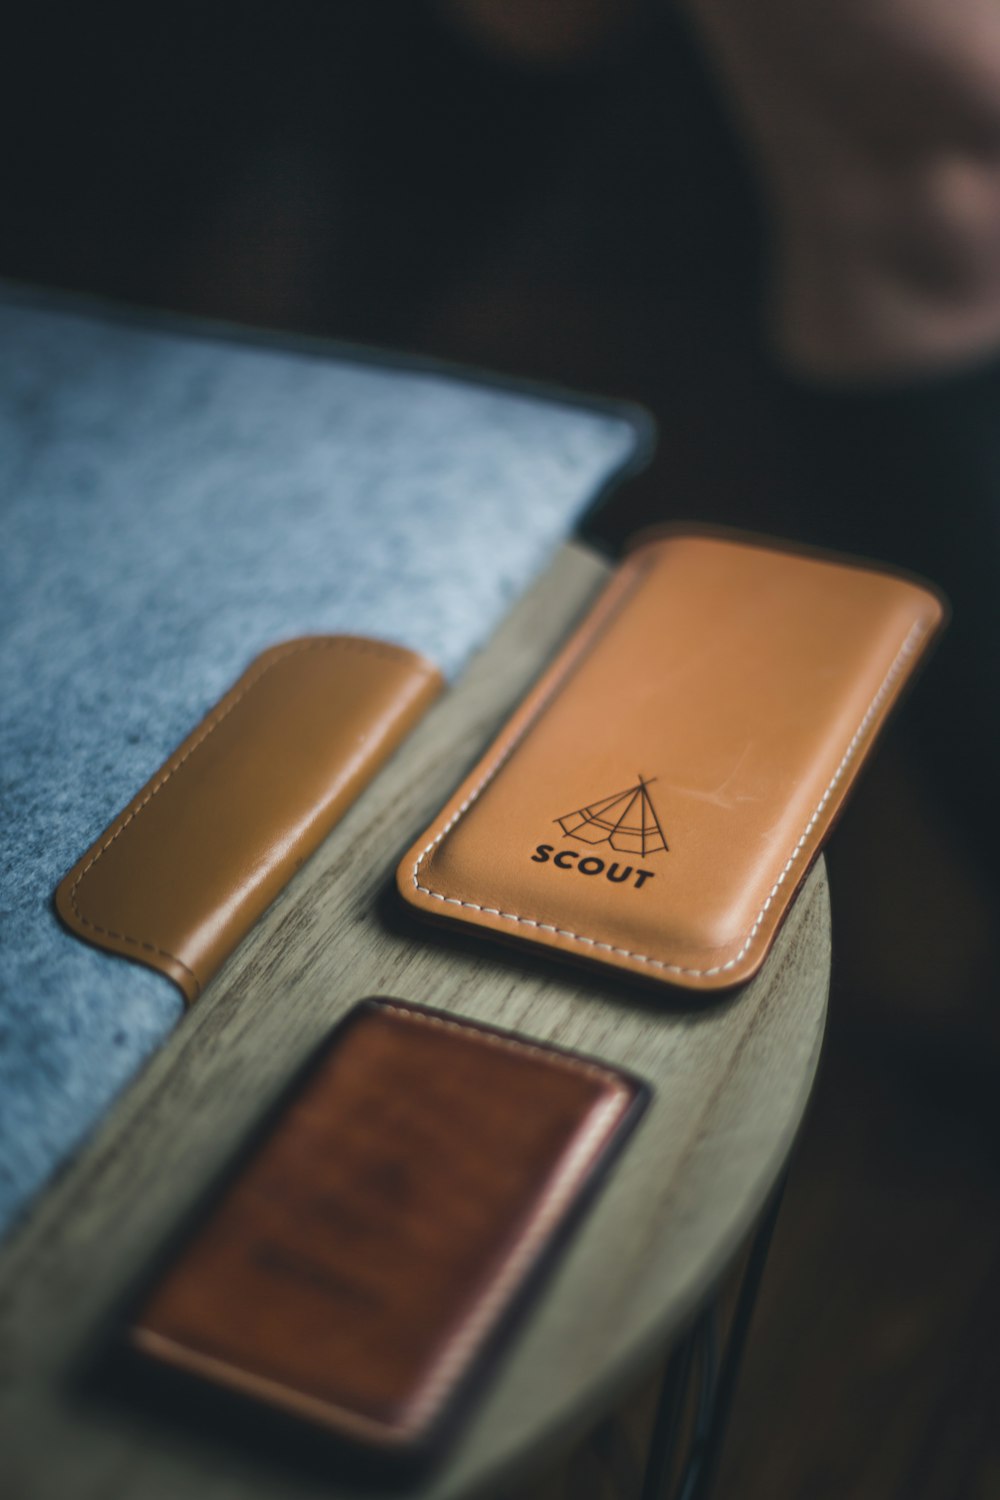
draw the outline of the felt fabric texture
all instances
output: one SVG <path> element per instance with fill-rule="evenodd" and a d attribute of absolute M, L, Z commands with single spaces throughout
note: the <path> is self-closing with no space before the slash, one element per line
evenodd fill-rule
<path fill-rule="evenodd" d="M 0 877 L 0 1227 L 8 1225 L 182 1015 L 180 994 L 166 978 L 81 943 L 61 928 L 52 908 L 53 887 L 94 838 L 262 649 L 280 640 L 310 632 L 349 632 L 397 642 L 423 653 L 452 677 L 485 639 L 597 493 L 634 460 L 643 432 L 628 412 L 503 388 L 438 370 L 156 327 L 14 297 L 0 304 L 0 765 L 4 851 Z"/>

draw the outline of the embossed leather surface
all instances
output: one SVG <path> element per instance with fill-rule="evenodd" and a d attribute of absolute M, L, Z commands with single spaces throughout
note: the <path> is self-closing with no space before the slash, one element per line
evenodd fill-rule
<path fill-rule="evenodd" d="M 430 916 L 471 924 L 498 936 L 545 945 L 565 955 L 697 989 L 716 989 L 748 979 L 758 968 L 793 897 L 888 713 L 942 618 L 942 605 L 926 587 L 870 568 L 731 538 L 676 534 L 645 542 L 630 556 L 560 657 L 398 869 L 398 887 L 407 901 Z"/>
<path fill-rule="evenodd" d="M 143 1354 L 227 1388 L 241 1391 L 354 1439 L 394 1449 L 420 1445 L 448 1407 L 608 1153 L 636 1117 L 645 1093 L 639 1083 L 600 1064 L 396 1002 L 366 1001 L 354 1010 L 210 1213 L 135 1315 L 129 1338 Z"/>
<path fill-rule="evenodd" d="M 147 964 L 174 979 L 190 1002 L 375 773 L 443 685 L 440 672 L 407 649 L 351 636 L 328 636 L 291 641 L 264 652 L 104 832 L 58 886 L 56 904 L 63 922 L 82 939 Z"/>

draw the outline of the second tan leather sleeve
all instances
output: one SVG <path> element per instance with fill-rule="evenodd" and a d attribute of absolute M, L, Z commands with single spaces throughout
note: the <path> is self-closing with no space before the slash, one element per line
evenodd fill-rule
<path fill-rule="evenodd" d="M 352 636 L 316 636 L 285 642 L 264 652 L 160 768 L 61 881 L 54 900 L 65 927 L 85 941 L 167 974 L 191 1002 L 363 789 L 441 689 L 441 676 L 432 665 L 402 647 Z"/>
<path fill-rule="evenodd" d="M 434 824 L 410 849 L 397 872 L 403 898 L 428 915 L 469 923 L 494 935 L 556 949 L 565 956 L 696 989 L 713 990 L 745 981 L 759 968 L 782 918 L 889 711 L 942 618 L 942 605 L 929 589 L 874 569 L 730 538 L 675 534 L 643 545 L 628 558 L 577 634 Z"/>

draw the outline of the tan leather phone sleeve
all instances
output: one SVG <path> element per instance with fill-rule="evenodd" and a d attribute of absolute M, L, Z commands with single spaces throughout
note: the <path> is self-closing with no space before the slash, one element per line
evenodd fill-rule
<path fill-rule="evenodd" d="M 422 1445 L 467 1384 L 467 1380 L 597 1173 L 633 1124 L 646 1099 L 642 1085 L 613 1068 L 510 1035 L 397 1002 L 367 1000 L 355 1008 L 269 1123 L 218 1201 L 131 1318 L 130 1343 L 147 1357 L 319 1424 L 344 1437 L 395 1452 Z"/>
<path fill-rule="evenodd" d="M 892 705 L 942 617 L 942 605 L 928 588 L 869 567 L 725 537 L 676 534 L 646 542 L 630 555 L 579 630 L 483 759 L 399 866 L 398 885 L 406 900 L 425 913 L 550 948 L 570 957 L 697 989 L 717 989 L 744 981 L 755 972 Z"/>
<path fill-rule="evenodd" d="M 189 1001 L 196 999 L 206 982 L 317 846 L 441 689 L 443 679 L 433 666 L 405 648 L 353 636 L 315 636 L 288 641 L 263 653 L 59 883 L 55 907 L 66 926 L 84 940 L 156 968 L 175 981 Z"/>

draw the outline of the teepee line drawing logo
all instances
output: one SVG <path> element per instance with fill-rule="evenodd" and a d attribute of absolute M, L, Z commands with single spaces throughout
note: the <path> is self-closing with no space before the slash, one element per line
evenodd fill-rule
<path fill-rule="evenodd" d="M 555 819 L 565 834 L 591 844 L 608 843 L 615 852 L 637 854 L 643 857 L 669 848 L 648 788 L 657 778 L 645 779 L 640 772 L 637 784 Z"/>

